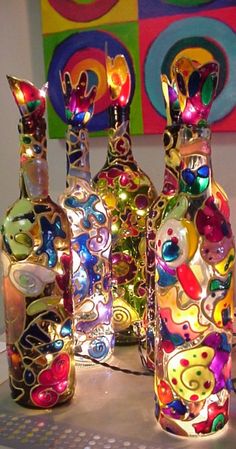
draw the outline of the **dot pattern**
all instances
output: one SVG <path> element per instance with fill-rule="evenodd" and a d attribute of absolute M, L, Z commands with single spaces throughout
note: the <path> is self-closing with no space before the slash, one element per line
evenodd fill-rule
<path fill-rule="evenodd" d="M 41 415 L 37 416 L 33 416 L 29 418 L 24 416 L 15 416 L 4 413 L 0 413 L 0 445 L 4 445 L 9 446 L 14 449 L 25 449 L 34 447 L 34 449 L 65 449 L 65 443 L 67 449 L 155 449 L 154 446 L 116 437 L 93 432 L 89 430 L 83 430 L 66 426 L 54 424 L 52 416 L 46 418 Z"/>

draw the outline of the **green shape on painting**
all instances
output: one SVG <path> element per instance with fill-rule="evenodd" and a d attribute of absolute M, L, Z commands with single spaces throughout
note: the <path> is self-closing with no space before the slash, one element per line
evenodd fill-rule
<path fill-rule="evenodd" d="M 199 6 L 213 2 L 215 0 L 164 0 L 165 3 L 171 4 L 176 6 L 185 7 L 192 7 Z"/>
<path fill-rule="evenodd" d="M 81 4 L 90 4 L 95 3 L 95 0 L 74 0 L 74 2 L 80 5 Z"/>

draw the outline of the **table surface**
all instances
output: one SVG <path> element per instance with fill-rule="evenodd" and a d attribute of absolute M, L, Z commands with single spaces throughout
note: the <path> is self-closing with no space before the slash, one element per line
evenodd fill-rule
<path fill-rule="evenodd" d="M 6 353 L 0 345 L 0 409 L 0 449 L 10 448 L 15 449 L 104 449 L 225 449 L 234 449 L 236 439 L 236 395 L 232 394 L 231 405 L 231 417 L 230 422 L 226 429 L 213 436 L 199 438 L 184 438 L 172 436 L 162 430 L 156 421 L 154 413 L 153 377 L 129 375 L 100 366 L 76 367 L 77 380 L 76 391 L 73 399 L 70 404 L 47 410 L 32 410 L 19 406 L 11 399 L 7 379 L 7 370 Z M 108 363 L 124 368 L 143 371 L 140 360 L 137 346 L 115 348 L 114 354 Z"/>

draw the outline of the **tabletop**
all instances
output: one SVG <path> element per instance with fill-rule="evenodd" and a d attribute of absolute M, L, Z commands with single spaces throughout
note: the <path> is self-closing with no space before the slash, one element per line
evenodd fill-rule
<path fill-rule="evenodd" d="M 83 367 L 76 367 L 77 380 L 74 398 L 69 404 L 48 410 L 34 410 L 21 407 L 11 399 L 7 378 L 7 368 L 6 355 L 3 345 L 0 350 L 0 449 L 29 449 L 100 449 L 223 449 L 234 449 L 236 439 L 236 395 L 232 394 L 230 422 L 226 429 L 213 436 L 194 438 L 186 438 L 173 436 L 163 431 L 158 424 L 154 415 L 153 376 L 148 376 L 127 374 L 101 366 Z M 117 347 L 109 363 L 116 366 L 144 372 L 140 360 L 137 346 Z"/>

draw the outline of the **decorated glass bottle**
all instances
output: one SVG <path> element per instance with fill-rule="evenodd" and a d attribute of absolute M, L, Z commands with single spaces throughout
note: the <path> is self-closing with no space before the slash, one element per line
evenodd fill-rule
<path fill-rule="evenodd" d="M 129 118 L 131 83 L 129 68 L 123 55 L 118 55 L 113 59 L 107 56 L 107 76 L 111 105 L 109 110 L 110 118 L 109 143 L 106 163 L 93 180 L 96 187 L 108 206 L 112 216 L 112 266 L 113 304 L 113 322 L 117 344 L 132 344 L 139 340 L 134 326 L 141 321 L 146 303 L 145 254 L 145 228 L 146 216 L 153 201 L 156 197 L 156 190 L 148 177 L 138 166 L 132 152 L 129 128 Z"/>
<path fill-rule="evenodd" d="M 66 216 L 62 209 L 51 200 L 48 191 L 48 169 L 46 157 L 46 123 L 43 117 L 45 110 L 45 89 L 37 89 L 31 82 L 8 77 L 10 87 L 21 114 L 19 123 L 20 145 L 20 197 L 8 210 L 3 220 L 2 231 L 2 247 L 1 256 L 3 267 L 3 291 L 5 310 L 6 334 L 10 389 L 13 399 L 19 404 L 32 407 L 47 408 L 70 400 L 74 394 L 75 376 L 73 349 L 72 318 L 71 273 L 70 227 Z"/>
<path fill-rule="evenodd" d="M 168 202 L 178 191 L 179 183 L 179 172 L 180 158 L 178 149 L 178 145 L 181 116 L 177 95 L 174 87 L 169 81 L 166 75 L 161 76 L 162 89 L 165 103 L 167 124 L 163 134 L 163 143 L 165 151 L 165 158 L 164 181 L 162 190 L 152 205 L 148 214 L 147 220 L 146 237 L 146 268 L 147 290 L 147 306 L 143 321 L 143 325 L 141 331 L 143 333 L 142 337 L 141 354 L 142 360 L 145 366 L 153 372 L 155 365 L 154 361 L 155 329 L 155 246 L 156 234 L 163 217 L 163 213 Z"/>
<path fill-rule="evenodd" d="M 162 191 L 153 204 L 149 212 L 147 220 L 147 236 L 146 263 L 147 269 L 146 273 L 148 297 L 147 302 L 147 308 L 144 317 L 141 330 L 142 335 L 140 352 L 143 364 L 152 371 L 155 369 L 154 357 L 155 351 L 154 347 L 155 343 L 155 301 L 155 243 L 157 231 L 162 221 L 165 208 L 170 199 L 175 196 L 178 191 L 179 185 L 179 175 L 180 157 L 178 148 L 179 142 L 179 132 L 181 128 L 182 120 L 178 97 L 175 88 L 175 79 L 169 81 L 166 75 L 161 75 L 162 88 L 166 109 L 167 124 L 163 136 L 163 142 L 165 150 L 165 160 L 164 183 Z M 228 220 L 229 216 L 229 208 L 228 199 L 222 187 L 212 179 L 212 190 L 215 201 L 223 214 Z M 185 58 L 178 60 L 179 65 L 184 62 L 186 67 L 186 63 L 194 71 L 193 63 Z M 200 65 L 196 60 L 195 64 Z"/>
<path fill-rule="evenodd" d="M 162 427 L 166 430 L 177 435 L 190 436 L 209 435 L 224 427 L 228 420 L 231 383 L 231 360 L 233 313 L 233 269 L 235 251 L 234 242 L 230 225 L 214 199 L 213 190 L 214 186 L 211 163 L 211 132 L 206 122 L 216 90 L 218 75 L 218 63 L 212 62 L 197 67 L 185 58 L 176 64 L 175 72 L 176 82 L 183 123 L 180 135 L 179 151 L 181 158 L 180 181 L 179 193 L 167 204 L 165 215 L 156 237 L 156 272 L 157 328 L 155 382 L 156 404 L 156 415 Z"/>
<path fill-rule="evenodd" d="M 68 127 L 66 139 L 67 157 L 67 172 L 66 183 L 67 187 L 64 193 L 60 196 L 59 201 L 66 213 L 70 222 L 72 231 L 73 282 L 74 322 L 75 354 L 76 360 L 85 365 L 92 363 L 88 357 L 101 361 L 107 360 L 113 351 L 114 343 L 114 333 L 111 322 L 112 318 L 111 271 L 111 224 L 107 209 L 103 201 L 94 189 L 92 185 L 89 161 L 89 152 L 88 133 L 86 125 L 93 115 L 96 87 L 92 87 L 88 93 L 88 79 L 87 72 L 82 72 L 76 85 L 72 85 L 69 73 L 65 73 L 62 83 Z"/>

